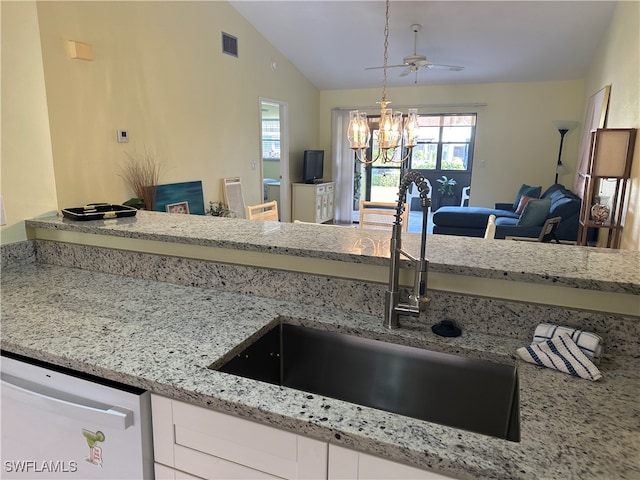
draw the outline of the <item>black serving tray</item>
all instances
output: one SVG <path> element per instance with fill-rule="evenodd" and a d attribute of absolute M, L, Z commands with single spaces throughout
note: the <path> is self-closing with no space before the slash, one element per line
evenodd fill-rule
<path fill-rule="evenodd" d="M 67 218 L 78 221 L 99 220 L 135 216 L 137 212 L 136 208 L 122 205 L 115 205 L 104 203 L 96 203 L 94 204 L 90 204 L 80 207 L 62 209 L 62 213 L 65 218 Z"/>

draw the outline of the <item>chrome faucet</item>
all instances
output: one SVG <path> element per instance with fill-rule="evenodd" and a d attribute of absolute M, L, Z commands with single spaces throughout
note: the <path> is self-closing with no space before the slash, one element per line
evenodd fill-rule
<path fill-rule="evenodd" d="M 426 296 L 426 289 L 428 262 L 425 257 L 428 214 L 428 209 L 430 205 L 430 200 L 427 196 L 429 192 L 429 188 L 423 174 L 413 170 L 406 173 L 401 180 L 398 195 L 398 200 L 390 245 L 390 260 L 389 283 L 388 289 L 385 293 L 385 311 L 384 326 L 390 329 L 399 328 L 399 315 L 419 316 L 421 311 L 425 311 L 429 300 Z M 415 184 L 418 189 L 421 206 L 423 213 L 421 236 L 420 257 L 416 258 L 402 250 L 401 234 L 402 230 L 402 216 L 405 206 L 407 190 L 411 183 Z M 415 276 L 413 288 L 413 292 L 409 297 L 407 303 L 400 303 L 399 281 L 400 255 L 402 254 L 415 264 Z"/>

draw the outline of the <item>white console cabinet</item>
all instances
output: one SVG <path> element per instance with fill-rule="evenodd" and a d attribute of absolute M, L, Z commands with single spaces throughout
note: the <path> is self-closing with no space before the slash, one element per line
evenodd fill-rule
<path fill-rule="evenodd" d="M 297 183 L 292 184 L 292 219 L 312 223 L 323 223 L 333 221 L 334 217 L 335 189 L 335 181 L 315 184 Z"/>

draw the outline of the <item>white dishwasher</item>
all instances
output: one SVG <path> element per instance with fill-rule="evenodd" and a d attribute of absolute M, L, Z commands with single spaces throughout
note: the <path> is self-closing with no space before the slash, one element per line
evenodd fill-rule
<path fill-rule="evenodd" d="M 136 480 L 153 478 L 153 453 L 151 425 L 150 393 L 143 390 L 81 374 L 7 353 L 2 351 L 0 368 L 2 384 L 0 409 L 1 417 L 1 450 L 2 468 L 0 475 L 1 479 L 87 479 Z"/>

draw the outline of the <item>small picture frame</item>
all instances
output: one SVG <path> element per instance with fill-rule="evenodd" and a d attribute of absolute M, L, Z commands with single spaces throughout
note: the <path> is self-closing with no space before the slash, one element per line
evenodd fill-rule
<path fill-rule="evenodd" d="M 184 202 L 173 203 L 171 204 L 167 204 L 165 208 L 167 213 L 180 214 L 190 214 L 188 202 L 184 200 Z"/>

